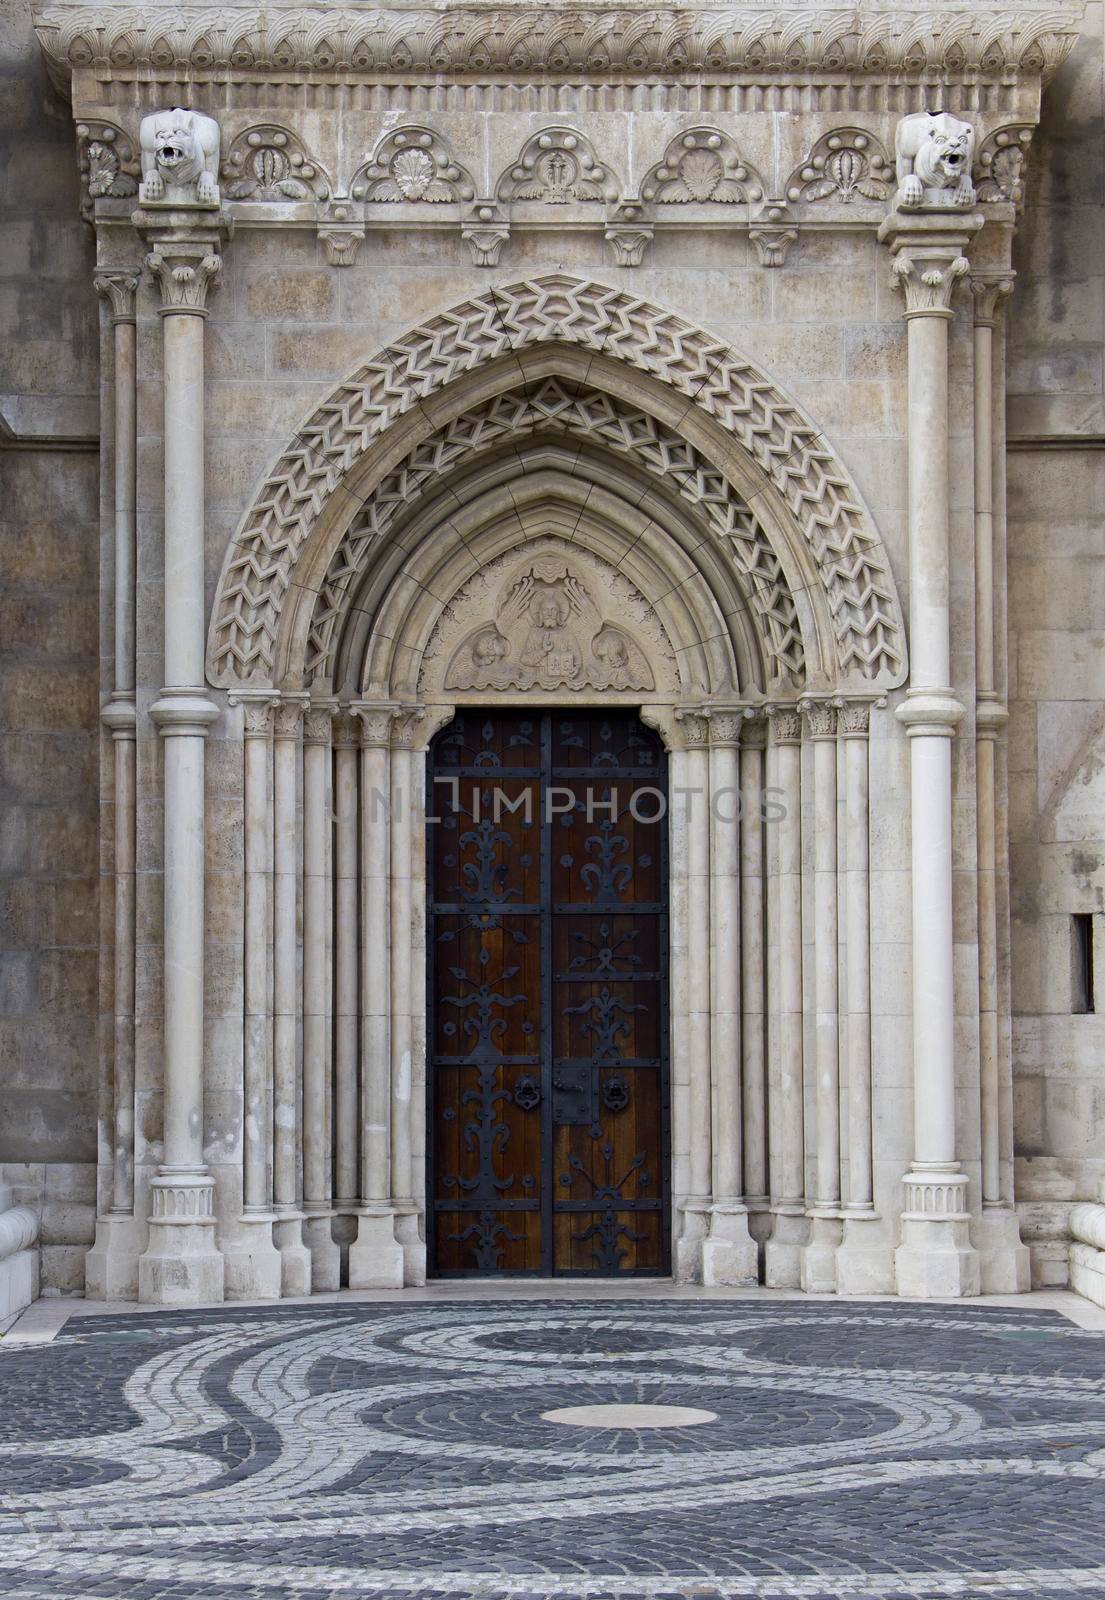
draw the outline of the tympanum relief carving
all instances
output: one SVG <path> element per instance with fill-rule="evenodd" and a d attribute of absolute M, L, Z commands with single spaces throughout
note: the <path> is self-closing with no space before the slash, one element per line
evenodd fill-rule
<path fill-rule="evenodd" d="M 515 553 L 491 563 L 467 583 L 443 613 L 425 654 L 419 688 L 460 692 L 495 690 L 607 690 L 629 692 L 678 691 L 674 652 L 661 623 L 646 600 L 626 577 L 590 553 L 570 551 L 560 541 L 549 539 L 522 555 Z"/>

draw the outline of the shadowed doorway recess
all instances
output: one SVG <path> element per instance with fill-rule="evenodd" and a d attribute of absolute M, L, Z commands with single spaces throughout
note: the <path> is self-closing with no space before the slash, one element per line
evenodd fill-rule
<path fill-rule="evenodd" d="M 657 1276 L 670 1271 L 667 938 L 667 771 L 663 743 L 632 711 L 484 711 L 463 710 L 434 741 L 429 767 L 429 1125 L 432 1131 L 429 1222 L 430 1271 L 439 1276 Z"/>

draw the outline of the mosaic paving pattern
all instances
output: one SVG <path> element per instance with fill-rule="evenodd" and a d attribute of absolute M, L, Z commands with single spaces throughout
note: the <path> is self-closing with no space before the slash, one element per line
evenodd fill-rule
<path fill-rule="evenodd" d="M 108 1596 L 123 1600 L 327 1600 L 331 1597 L 456 1600 L 775 1597 L 1105 1596 L 1105 1340 L 1050 1313 L 866 1304 L 644 1301 L 351 1305 L 73 1319 L 49 1347 L 0 1347 L 0 1594 L 16 1597 Z M 582 1430 L 543 1420 L 542 1412 L 589 1404 L 687 1405 L 717 1413 L 716 1422 L 684 1428 Z"/>

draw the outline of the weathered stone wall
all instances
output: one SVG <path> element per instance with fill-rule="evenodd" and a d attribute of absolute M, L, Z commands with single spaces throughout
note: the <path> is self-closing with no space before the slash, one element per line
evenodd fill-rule
<path fill-rule="evenodd" d="M 92 242 L 80 223 L 71 111 L 49 86 L 24 0 L 5 0 L 0 10 L 0 381 L 0 884 L 0 1179 L 12 1184 L 17 1201 L 42 1212 L 42 1281 L 45 1291 L 80 1292 L 84 1285 L 83 1254 L 93 1234 L 97 1142 L 98 884 L 98 621 L 100 507 L 96 438 L 99 349 L 97 306 L 91 290 Z"/>
<path fill-rule="evenodd" d="M 1102 5 L 1088 6 L 1083 38 L 1049 90 L 1031 166 L 1027 215 L 1015 253 L 1019 277 L 1010 312 L 1008 389 L 1011 448 L 1009 460 L 1010 778 L 1016 1165 L 1017 1196 L 1034 1249 L 1036 1275 L 1045 1282 L 1065 1281 L 1065 1221 L 1071 1200 L 1092 1198 L 1105 1171 L 1105 923 L 1105 550 L 1105 101 L 1103 91 Z M 1096 914 L 1098 959 L 1097 1014 L 1072 1014 L 1072 914 Z"/>

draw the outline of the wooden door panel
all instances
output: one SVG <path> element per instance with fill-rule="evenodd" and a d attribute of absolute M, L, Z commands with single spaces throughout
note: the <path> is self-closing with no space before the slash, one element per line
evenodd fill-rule
<path fill-rule="evenodd" d="M 665 757 L 659 740 L 630 713 L 474 713 L 462 713 L 435 743 L 431 763 L 429 881 L 430 1125 L 432 1132 L 431 1260 L 438 1274 L 544 1273 L 659 1274 L 669 1270 Z"/>

